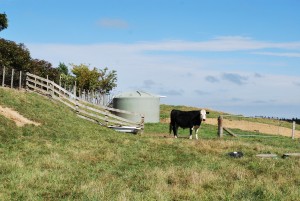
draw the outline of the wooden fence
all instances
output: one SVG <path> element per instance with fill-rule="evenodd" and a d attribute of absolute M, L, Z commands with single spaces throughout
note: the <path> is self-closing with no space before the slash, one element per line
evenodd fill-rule
<path fill-rule="evenodd" d="M 72 93 L 68 91 L 52 81 L 26 72 L 26 90 L 38 92 L 44 95 L 47 95 L 63 103 L 75 111 L 76 111 L 77 115 L 83 118 L 94 122 L 106 127 L 115 128 L 128 128 L 130 132 L 136 133 L 138 132 L 143 133 L 144 127 L 144 116 L 140 114 L 126 111 L 112 108 L 104 106 L 92 104 L 83 99 L 76 97 L 75 93 Z M 140 117 L 140 121 L 138 122 L 131 121 L 115 115 L 115 113 L 123 113 Z"/>
<path fill-rule="evenodd" d="M 3 66 L 1 71 L 0 69 L 0 78 L 1 82 L 0 82 L 2 87 L 18 88 L 20 89 L 24 87 L 25 85 L 25 76 L 22 74 L 25 74 L 21 71 L 17 71 L 14 69 L 4 67 Z"/>
<path fill-rule="evenodd" d="M 99 105 L 107 106 L 111 105 L 111 104 L 113 97 L 111 94 L 101 93 L 98 91 L 92 91 L 86 90 L 82 91 L 78 90 L 79 98 L 81 98 L 81 99 L 94 104 Z"/>
<path fill-rule="evenodd" d="M 26 75 L 27 74 L 22 71 L 18 71 L 14 69 L 0 66 L 0 86 L 5 87 L 16 88 L 21 89 L 26 87 Z M 98 91 L 92 91 L 86 90 L 80 91 L 82 90 L 78 89 L 77 92 L 78 97 L 88 102 L 98 105 L 108 106 L 111 105 L 111 104 L 113 97 L 111 94 L 101 93 Z M 74 93 L 75 90 L 76 92 L 76 81 L 74 85 L 66 85 L 65 83 L 63 87 L 61 82 L 60 81 L 60 86 L 70 92 L 70 93 Z"/>

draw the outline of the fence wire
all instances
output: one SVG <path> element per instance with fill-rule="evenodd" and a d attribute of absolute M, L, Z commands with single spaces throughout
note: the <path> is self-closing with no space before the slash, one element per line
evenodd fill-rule
<path fill-rule="evenodd" d="M 227 133 L 231 132 L 236 135 L 246 137 L 266 137 L 285 136 L 290 137 L 293 135 L 300 138 L 300 124 L 296 124 L 293 132 L 293 120 L 274 118 L 251 117 L 247 117 L 240 115 L 222 115 L 223 122 L 222 125 L 226 132 Z"/>

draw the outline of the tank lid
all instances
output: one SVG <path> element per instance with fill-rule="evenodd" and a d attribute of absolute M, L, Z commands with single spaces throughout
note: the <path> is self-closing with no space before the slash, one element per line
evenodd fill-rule
<path fill-rule="evenodd" d="M 152 94 L 147 92 L 141 91 L 129 91 L 131 92 L 126 92 L 116 95 L 115 98 L 143 98 L 141 97 L 146 98 L 159 98 L 160 96 Z"/>

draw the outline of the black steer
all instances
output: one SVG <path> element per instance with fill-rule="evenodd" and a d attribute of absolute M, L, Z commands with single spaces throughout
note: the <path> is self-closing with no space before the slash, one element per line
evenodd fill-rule
<path fill-rule="evenodd" d="M 195 130 L 196 138 L 197 140 L 198 138 L 198 129 L 200 128 L 201 124 L 201 122 L 206 120 L 206 114 L 209 114 L 209 112 L 205 112 L 207 111 L 203 109 L 199 111 L 185 111 L 175 110 L 175 109 L 171 111 L 170 118 L 170 135 L 173 129 L 173 131 L 174 137 L 177 138 L 178 131 L 178 127 L 185 128 L 189 128 L 190 130 L 190 137 L 188 138 L 192 139 L 192 131 Z"/>

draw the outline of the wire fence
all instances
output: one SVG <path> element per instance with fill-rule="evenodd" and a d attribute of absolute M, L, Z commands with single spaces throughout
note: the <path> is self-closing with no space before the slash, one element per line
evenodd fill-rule
<path fill-rule="evenodd" d="M 270 137 L 283 136 L 295 138 L 300 138 L 300 125 L 295 123 L 296 121 L 285 120 L 277 118 L 273 118 L 251 117 L 247 117 L 239 115 L 223 115 L 218 118 L 218 127 L 219 125 L 218 133 L 221 138 L 223 134 L 227 134 L 238 137 Z"/>

